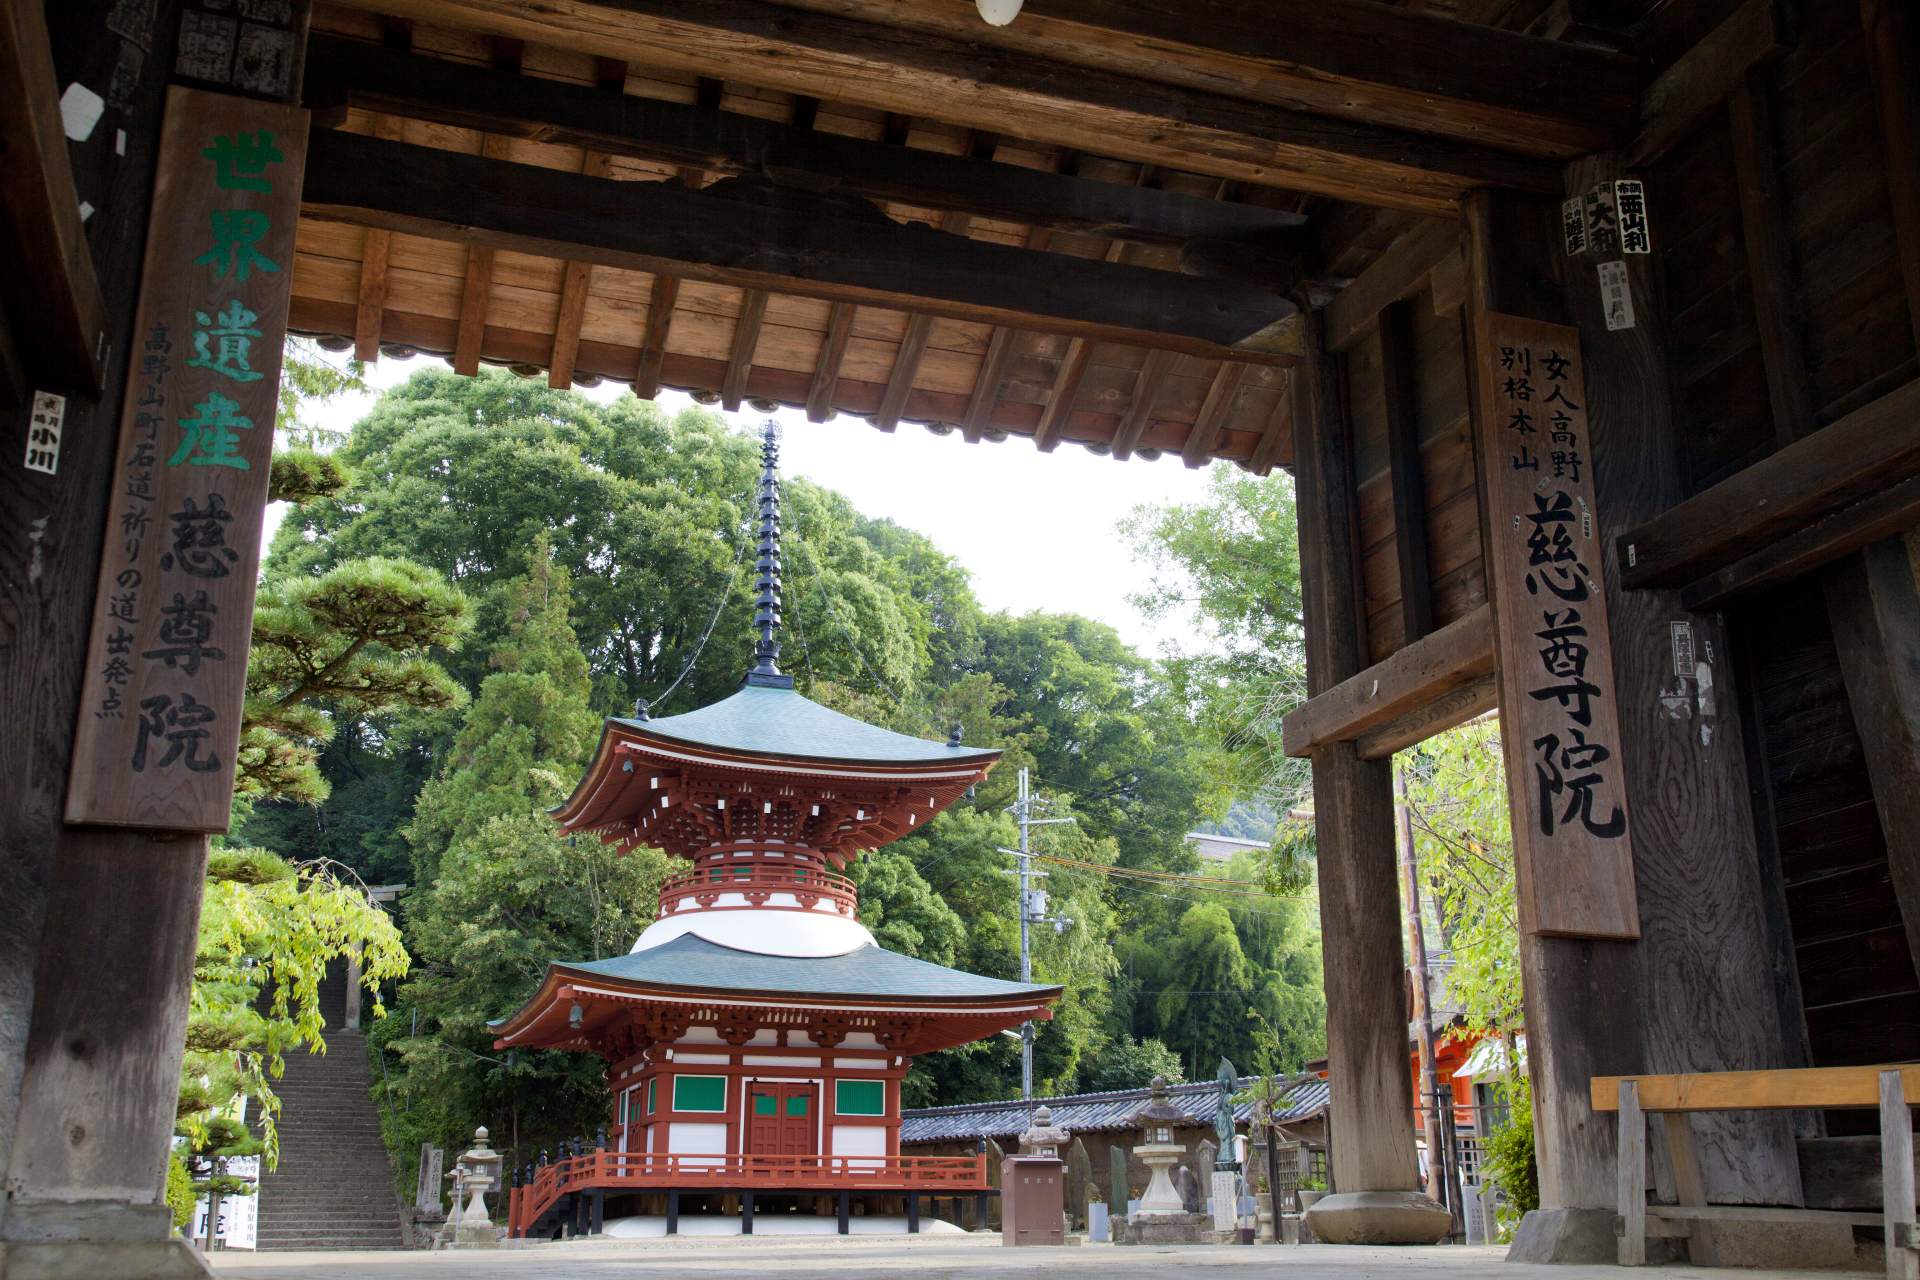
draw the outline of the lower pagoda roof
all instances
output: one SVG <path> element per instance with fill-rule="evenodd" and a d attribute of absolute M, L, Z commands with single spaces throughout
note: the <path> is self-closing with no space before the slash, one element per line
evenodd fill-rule
<path fill-rule="evenodd" d="M 748 684 L 723 700 L 683 714 L 646 720 L 621 718 L 615 722 L 641 736 L 712 747 L 735 753 L 811 760 L 884 764 L 964 763 L 977 765 L 997 759 L 1001 751 L 913 737 L 861 721 L 815 702 L 789 688 Z"/>
<path fill-rule="evenodd" d="M 693 934 L 685 934 L 663 945 L 617 957 L 584 963 L 555 962 L 555 968 L 573 974 L 598 976 L 654 987 L 679 987 L 693 990 L 747 994 L 926 1000 L 993 1000 L 1058 997 L 1062 987 L 1025 984 L 972 974 L 923 961 L 869 943 L 835 956 L 799 957 L 756 953 L 719 945 Z"/>
<path fill-rule="evenodd" d="M 899 1041 L 903 1051 L 914 1052 L 960 1043 L 1027 1019 L 1052 1017 L 1049 1007 L 1062 993 L 1062 987 L 1015 982 L 966 973 L 868 944 L 839 955 L 809 957 L 759 953 L 717 944 L 690 933 L 645 950 L 596 961 L 551 961 L 539 990 L 513 1015 L 490 1023 L 498 1046 L 592 1048 L 597 1035 L 614 1007 L 648 1008 L 667 1018 L 651 1035 L 669 1040 L 668 1023 L 683 1027 L 718 1016 L 734 1025 L 772 1015 L 783 1021 L 809 1011 L 853 1020 L 852 1030 L 868 1025 L 910 1033 Z M 583 1022 L 569 1022 L 570 1008 L 578 1001 L 596 1006 Z M 950 1030 L 933 1031 L 932 1023 L 951 1024 Z"/>

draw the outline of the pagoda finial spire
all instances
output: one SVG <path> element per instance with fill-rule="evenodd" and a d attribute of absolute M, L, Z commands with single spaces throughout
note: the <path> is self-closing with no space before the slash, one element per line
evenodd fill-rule
<path fill-rule="evenodd" d="M 762 473 L 759 490 L 759 522 L 754 625 L 757 633 L 753 664 L 746 678 L 746 684 L 766 687 L 793 688 L 793 678 L 779 670 L 781 606 L 780 518 L 777 471 L 778 455 L 778 427 L 770 417 L 765 425 L 762 437 Z"/>

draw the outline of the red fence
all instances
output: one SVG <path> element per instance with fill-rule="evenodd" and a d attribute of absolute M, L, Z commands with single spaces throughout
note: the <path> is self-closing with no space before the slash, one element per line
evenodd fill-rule
<path fill-rule="evenodd" d="M 742 1153 L 713 1155 L 599 1151 L 547 1164 L 528 1185 L 511 1189 L 509 1201 L 509 1235 L 520 1237 L 563 1195 L 595 1189 L 613 1192 L 663 1190 L 837 1191 L 959 1193 L 988 1190 L 986 1156 L 771 1155 Z"/>

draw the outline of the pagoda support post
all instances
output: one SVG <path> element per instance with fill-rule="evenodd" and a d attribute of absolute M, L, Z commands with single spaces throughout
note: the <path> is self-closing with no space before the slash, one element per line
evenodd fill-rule
<path fill-rule="evenodd" d="M 604 1234 L 605 1210 L 605 1189 L 595 1188 L 591 1194 L 591 1207 L 590 1234 L 597 1236 Z"/>
<path fill-rule="evenodd" d="M 667 1235 L 677 1235 L 679 1230 L 680 1194 L 678 1190 L 668 1190 L 666 1201 L 666 1227 L 665 1231 Z"/>
<path fill-rule="evenodd" d="M 1312 1210 L 1315 1236 L 1330 1243 L 1434 1243 L 1451 1229 L 1449 1212 L 1418 1191 L 1407 1082 L 1407 1040 L 1390 761 L 1363 761 L 1350 741 L 1318 746 L 1311 755 L 1323 938 L 1332 1117 L 1332 1192 Z M 1363 653 L 1350 440 L 1339 387 L 1338 357 L 1323 348 L 1323 320 L 1311 313 L 1304 324 L 1305 354 L 1291 375 L 1309 692 L 1319 694 L 1359 671 Z"/>
<path fill-rule="evenodd" d="M 754 1193 L 750 1190 L 743 1190 L 740 1197 L 740 1214 L 742 1235 L 753 1235 L 755 1203 Z"/>
<path fill-rule="evenodd" d="M 836 1195 L 837 1230 L 839 1235 L 848 1235 L 850 1230 L 850 1195 L 846 1190 L 840 1190 Z"/>
<path fill-rule="evenodd" d="M 906 1212 L 909 1234 L 918 1234 L 920 1227 L 920 1197 L 918 1193 L 910 1192 L 906 1198 Z"/>

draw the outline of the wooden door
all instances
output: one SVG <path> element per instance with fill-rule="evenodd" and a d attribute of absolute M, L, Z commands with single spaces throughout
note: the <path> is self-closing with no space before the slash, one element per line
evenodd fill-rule
<path fill-rule="evenodd" d="M 817 1089 L 812 1084 L 756 1082 L 749 1086 L 748 1109 L 748 1151 L 753 1154 L 776 1155 L 810 1155 L 815 1153 Z"/>

